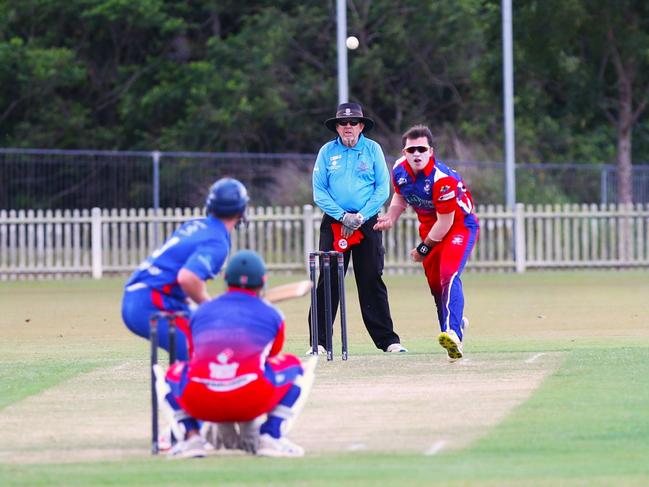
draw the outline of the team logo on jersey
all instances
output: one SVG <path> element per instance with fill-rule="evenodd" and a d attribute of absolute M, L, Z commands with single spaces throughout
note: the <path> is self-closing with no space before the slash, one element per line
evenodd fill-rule
<path fill-rule="evenodd" d="M 239 366 L 238 362 L 229 363 L 229 361 L 233 355 L 233 351 L 228 348 L 218 354 L 216 358 L 217 362 L 209 362 L 210 378 L 222 380 L 225 379 L 231 379 L 236 376 L 236 373 Z"/>
<path fill-rule="evenodd" d="M 228 348 L 217 354 L 216 361 L 208 363 L 209 373 L 209 378 L 193 376 L 190 380 L 204 385 L 210 390 L 216 392 L 225 392 L 238 389 L 252 382 L 258 378 L 258 374 L 252 372 L 237 376 L 237 372 L 240 364 L 237 362 L 229 362 L 235 353 Z"/>
<path fill-rule="evenodd" d="M 424 192 L 428 194 L 431 192 L 431 184 L 430 180 L 426 179 L 424 185 Z"/>
<path fill-rule="evenodd" d="M 464 238 L 462 235 L 457 235 L 452 238 L 451 243 L 454 245 L 462 245 Z"/>
<path fill-rule="evenodd" d="M 429 200 L 425 199 L 413 194 L 413 195 L 404 196 L 407 202 L 415 208 L 431 210 L 435 208 L 433 202 Z"/>
<path fill-rule="evenodd" d="M 440 189 L 440 193 L 445 193 L 450 190 L 450 186 L 448 185 L 443 185 Z"/>
<path fill-rule="evenodd" d="M 343 166 L 341 166 L 340 167 L 339 160 L 341 156 L 334 156 L 330 158 L 330 164 L 328 168 L 329 171 L 334 171 L 339 169 Z"/>
<path fill-rule="evenodd" d="M 334 163 L 336 161 L 342 158 L 343 157 L 339 154 L 330 157 L 330 162 Z"/>
<path fill-rule="evenodd" d="M 347 249 L 348 245 L 348 243 L 347 239 L 343 238 L 340 238 L 337 243 L 339 248 L 343 250 Z"/>
<path fill-rule="evenodd" d="M 438 201 L 447 201 L 452 199 L 455 198 L 455 191 L 452 191 L 445 194 L 441 194 L 443 195 L 439 196 Z"/>
<path fill-rule="evenodd" d="M 360 163 L 358 167 L 359 171 L 365 172 L 366 171 L 370 168 L 369 167 L 366 162 L 367 161 L 361 160 L 360 159 Z"/>
<path fill-rule="evenodd" d="M 407 179 L 404 177 L 402 177 L 397 180 L 397 184 L 398 186 L 402 186 L 406 184 L 407 183 Z"/>

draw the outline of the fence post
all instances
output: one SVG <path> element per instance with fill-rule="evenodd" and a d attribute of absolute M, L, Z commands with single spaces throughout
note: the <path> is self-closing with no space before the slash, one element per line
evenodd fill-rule
<path fill-rule="evenodd" d="M 515 246 L 515 265 L 517 273 L 523 273 L 526 269 L 526 243 L 524 219 L 524 205 L 520 203 L 515 204 L 514 224 Z"/>
<path fill-rule="evenodd" d="M 608 204 L 608 166 L 604 164 L 600 170 L 600 204 Z"/>
<path fill-rule="evenodd" d="M 314 241 L 313 218 L 313 209 L 312 205 L 307 204 L 303 206 L 303 227 L 304 257 L 303 255 L 304 260 L 305 268 L 308 273 L 309 270 L 308 264 L 308 259 L 309 253 L 314 251 Z"/>
<path fill-rule="evenodd" d="M 91 210 L 91 251 L 92 277 L 99 280 L 102 276 L 103 271 L 102 264 L 102 228 L 101 209 L 96 207 Z"/>
<path fill-rule="evenodd" d="M 153 207 L 156 212 L 159 210 L 160 204 L 160 172 L 159 168 L 160 158 L 160 151 L 153 151 L 151 154 L 153 166 L 153 189 Z M 155 247 L 157 247 L 159 243 L 158 228 L 159 225 L 157 221 L 154 224 L 154 239 Z"/>

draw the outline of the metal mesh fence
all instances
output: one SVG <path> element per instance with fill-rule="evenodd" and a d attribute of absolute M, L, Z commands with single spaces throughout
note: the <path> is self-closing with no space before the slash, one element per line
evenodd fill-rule
<path fill-rule="evenodd" d="M 153 183 L 152 160 L 148 154 L 116 152 L 14 150 L 3 150 L 0 154 L 0 209 L 57 209 L 90 208 L 96 206 L 111 208 L 150 206 L 152 201 Z"/>
<path fill-rule="evenodd" d="M 311 175 L 316 154 L 264 154 L 230 153 L 74 151 L 52 150 L 0 149 L 0 209 L 51 209 L 193 207 L 202 206 L 207 189 L 212 182 L 221 177 L 230 176 L 241 180 L 249 189 L 252 199 L 251 204 L 258 206 L 299 205 L 312 202 Z M 524 203 L 552 204 L 561 203 L 615 203 L 617 184 L 615 166 L 598 164 L 543 164 L 517 164 L 516 173 L 517 201 Z M 463 175 L 477 204 L 501 204 L 504 200 L 504 167 L 502 163 L 486 162 L 444 161 Z M 649 202 L 649 165 L 634 165 L 633 170 L 633 200 L 638 203 Z M 390 168 L 394 157 L 387 157 Z"/>
<path fill-rule="evenodd" d="M 163 153 L 160 158 L 160 206 L 168 207 L 202 206 L 208 186 L 218 178 L 227 176 L 237 178 L 245 184 L 249 191 L 254 206 L 302 204 L 311 201 L 311 173 L 316 155 L 304 154 L 250 154 L 228 153 L 212 154 L 190 153 Z"/>

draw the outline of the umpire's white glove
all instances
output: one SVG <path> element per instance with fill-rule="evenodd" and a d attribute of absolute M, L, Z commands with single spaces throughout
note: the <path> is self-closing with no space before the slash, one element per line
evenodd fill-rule
<path fill-rule="evenodd" d="M 364 216 L 360 213 L 344 213 L 342 220 L 343 226 L 347 227 L 353 231 L 358 229 L 362 225 L 364 221 Z"/>

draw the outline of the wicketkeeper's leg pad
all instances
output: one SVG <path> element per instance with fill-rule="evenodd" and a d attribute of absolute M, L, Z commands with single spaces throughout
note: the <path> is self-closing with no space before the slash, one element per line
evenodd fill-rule
<path fill-rule="evenodd" d="M 313 385 L 318 358 L 319 356 L 315 355 L 310 357 L 303 362 L 303 374 L 297 378 L 294 383 L 275 408 L 269 412 L 266 422 L 261 426 L 260 431 L 263 435 L 265 433 L 277 438 L 287 435 L 294 423 L 295 419 L 299 416 L 305 405 Z"/>

